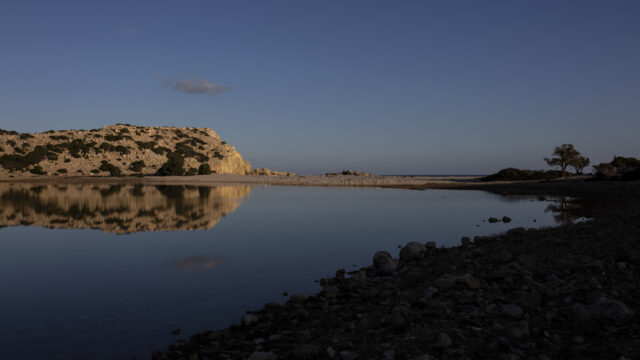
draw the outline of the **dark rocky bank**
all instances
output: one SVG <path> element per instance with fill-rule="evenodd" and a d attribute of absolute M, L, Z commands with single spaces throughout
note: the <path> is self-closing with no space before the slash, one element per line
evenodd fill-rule
<path fill-rule="evenodd" d="M 242 317 L 242 325 L 193 335 L 189 340 L 178 340 L 165 351 L 153 353 L 152 359 L 449 359 L 638 359 L 640 352 L 640 292 L 638 272 L 640 268 L 640 183 L 551 182 L 486 186 L 486 190 L 512 194 L 563 195 L 576 197 L 566 211 L 568 217 L 590 216 L 590 221 L 541 230 L 517 228 L 499 236 L 462 239 L 462 246 L 451 248 L 436 248 L 433 242 L 411 243 L 402 248 L 397 259 L 385 252 L 375 253 L 372 266 L 348 274 L 339 269 L 334 278 L 321 280 L 322 292 L 313 296 L 294 294 L 286 304 L 271 303 Z"/>

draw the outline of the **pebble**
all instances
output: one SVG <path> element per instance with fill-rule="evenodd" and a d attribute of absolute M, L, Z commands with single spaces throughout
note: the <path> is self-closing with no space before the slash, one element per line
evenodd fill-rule
<path fill-rule="evenodd" d="M 616 323 L 622 323 L 631 317 L 633 313 L 625 304 L 619 301 L 600 296 L 590 308 L 591 314 L 595 319 L 607 322 Z"/>
<path fill-rule="evenodd" d="M 255 351 L 248 357 L 248 360 L 276 360 L 277 358 L 275 354 L 271 352 L 267 352 Z"/>
<path fill-rule="evenodd" d="M 515 304 L 507 304 L 502 306 L 501 310 L 502 314 L 515 318 L 521 318 L 523 314 L 523 311 L 521 307 Z"/>
<path fill-rule="evenodd" d="M 437 338 L 436 346 L 443 348 L 447 348 L 452 345 L 452 341 L 448 334 L 444 333 L 440 333 Z"/>

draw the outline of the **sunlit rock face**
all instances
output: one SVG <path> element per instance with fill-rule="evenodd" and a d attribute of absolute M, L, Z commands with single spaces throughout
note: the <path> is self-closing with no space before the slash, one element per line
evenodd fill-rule
<path fill-rule="evenodd" d="M 234 211 L 251 191 L 251 186 L 225 186 L 213 187 L 179 186 L 109 185 L 53 184 L 41 185 L 6 183 L 0 183 L 0 227 L 26 225 L 41 226 L 49 228 L 90 228 L 118 234 L 147 231 L 197 230 L 213 228 L 221 218 Z"/>
<path fill-rule="evenodd" d="M 177 154 L 184 159 L 183 171 L 206 174 L 210 171 L 199 171 L 201 166 L 207 166 L 211 172 L 221 174 L 236 174 L 243 175 L 252 171 L 252 167 L 233 146 L 222 140 L 218 134 L 209 128 L 161 127 L 136 126 L 124 124 L 118 124 L 90 130 L 53 130 L 40 133 L 21 133 L 0 129 L 0 178 L 20 178 L 92 176 L 147 175 L 156 174 L 167 161 L 169 154 Z"/>

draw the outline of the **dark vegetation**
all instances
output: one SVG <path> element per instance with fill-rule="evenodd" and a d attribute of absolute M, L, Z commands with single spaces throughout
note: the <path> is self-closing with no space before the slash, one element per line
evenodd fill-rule
<path fill-rule="evenodd" d="M 479 180 L 484 182 L 495 181 L 516 181 L 539 180 L 548 180 L 557 178 L 562 176 L 562 172 L 557 170 L 551 170 L 547 171 L 543 170 L 523 170 L 515 168 L 505 168 L 494 174 L 482 178 Z"/>
<path fill-rule="evenodd" d="M 171 150 L 165 147 L 159 146 L 160 147 L 156 147 L 152 149 L 151 150 L 155 153 L 161 155 L 162 155 L 166 153 L 170 153 L 171 151 Z"/>
<path fill-rule="evenodd" d="M 56 144 L 52 144 L 50 143 L 46 144 L 46 149 L 54 153 L 61 153 L 65 151 L 69 151 L 70 155 L 75 158 L 79 158 L 88 154 L 95 146 L 97 142 L 85 142 L 81 139 L 74 139 L 73 141 Z"/>
<path fill-rule="evenodd" d="M 210 166 L 208 163 L 204 163 L 199 166 L 198 173 L 200 175 L 208 175 L 212 173 L 212 171 Z"/>
<path fill-rule="evenodd" d="M 624 157 L 614 156 L 613 160 L 608 163 L 602 163 L 593 167 L 596 171 L 596 179 L 601 180 L 621 180 L 625 181 L 640 180 L 640 160 L 632 157 Z"/>
<path fill-rule="evenodd" d="M 19 135 L 19 133 L 15 131 L 10 131 L 2 129 L 0 129 L 0 135 Z"/>
<path fill-rule="evenodd" d="M 114 134 L 105 135 L 104 138 L 105 140 L 110 141 L 118 141 L 126 139 L 130 140 L 134 140 L 133 139 L 131 136 L 127 135 L 122 135 L 123 132 L 121 131 L 120 133 L 116 135 Z"/>
<path fill-rule="evenodd" d="M 139 160 L 139 161 L 132 162 L 129 167 L 129 170 L 136 172 L 141 172 L 144 167 L 146 167 L 146 165 L 144 161 L 143 160 Z"/>
<path fill-rule="evenodd" d="M 197 140 L 201 142 L 201 140 L 192 138 L 191 140 L 184 141 L 176 144 L 175 152 L 181 155 L 186 158 L 190 157 L 195 158 L 200 162 L 207 162 L 209 159 L 209 157 L 205 155 L 194 150 L 191 146 L 197 146 L 198 144 Z"/>
<path fill-rule="evenodd" d="M 63 141 L 67 141 L 69 139 L 68 136 L 62 135 L 49 135 L 50 139 L 58 141 L 59 140 Z"/>
<path fill-rule="evenodd" d="M 109 143 L 103 143 L 95 150 L 97 154 L 101 151 L 108 152 L 116 152 L 121 154 L 122 155 L 130 154 L 131 152 L 129 148 L 125 146 L 121 145 L 115 145 L 115 146 Z"/>
<path fill-rule="evenodd" d="M 0 165 L 6 169 L 10 171 L 24 171 L 28 167 L 36 164 L 42 161 L 52 155 L 50 151 L 46 148 L 39 145 L 34 148 L 34 150 L 24 155 L 14 154 L 7 154 L 0 156 Z"/>
<path fill-rule="evenodd" d="M 184 157 L 182 154 L 175 152 L 167 154 L 167 158 L 168 160 L 158 169 L 156 174 L 160 176 L 181 176 L 185 174 L 184 165 Z"/>
<path fill-rule="evenodd" d="M 120 168 L 112 164 L 105 160 L 101 160 L 101 166 L 97 170 L 109 172 L 111 176 L 115 177 L 119 177 L 123 175 L 122 174 Z"/>
<path fill-rule="evenodd" d="M 198 175 L 198 169 L 191 167 L 190 167 L 188 171 L 184 174 L 187 176 L 193 176 Z"/>
<path fill-rule="evenodd" d="M 68 173 L 68 170 L 64 168 L 61 168 L 57 170 L 57 173 L 65 174 Z"/>
<path fill-rule="evenodd" d="M 574 168 L 577 174 L 582 174 L 583 169 L 590 164 L 590 160 L 580 154 L 580 152 L 575 149 L 574 145 L 570 144 L 563 144 L 554 148 L 554 149 L 552 158 L 545 158 L 545 160 L 549 166 L 559 166 L 561 169 L 562 177 L 566 178 L 566 169 L 569 165 Z"/>
<path fill-rule="evenodd" d="M 141 150 L 149 149 L 153 149 L 157 144 L 157 142 L 153 141 L 148 142 L 136 141 L 136 143 Z"/>
<path fill-rule="evenodd" d="M 41 166 L 36 165 L 30 170 L 28 170 L 32 173 L 38 175 L 45 175 L 48 174 L 44 171 L 43 170 Z"/>

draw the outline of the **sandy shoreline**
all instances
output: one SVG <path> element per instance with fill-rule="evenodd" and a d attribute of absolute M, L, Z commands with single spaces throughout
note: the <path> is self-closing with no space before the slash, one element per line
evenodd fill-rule
<path fill-rule="evenodd" d="M 0 178 L 0 182 L 57 183 L 115 183 L 161 185 L 184 185 L 213 186 L 223 184 L 244 184 L 290 186 L 353 187 L 403 187 L 426 186 L 431 183 L 435 187 L 456 186 L 462 184 L 473 184 L 480 185 L 477 177 L 469 176 L 449 176 L 445 177 L 431 176 L 351 176 L 339 175 L 335 176 L 319 175 L 289 176 L 232 175 L 228 174 L 214 174 L 210 175 L 186 176 L 170 176 L 162 177 L 156 176 L 134 177 L 61 177 Z"/>

